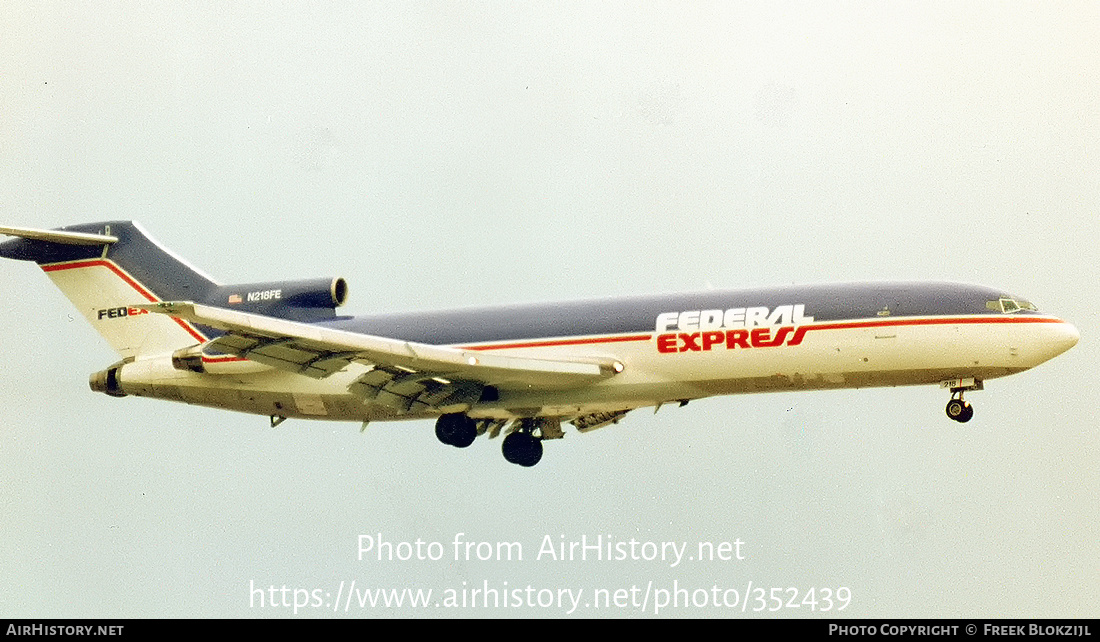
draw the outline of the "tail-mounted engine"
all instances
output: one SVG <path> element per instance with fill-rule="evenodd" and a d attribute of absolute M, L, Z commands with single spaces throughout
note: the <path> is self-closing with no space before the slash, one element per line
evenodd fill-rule
<path fill-rule="evenodd" d="M 118 378 L 119 371 L 125 362 L 120 362 L 103 371 L 93 373 L 89 378 L 89 385 L 91 389 L 96 392 L 101 392 L 114 397 L 124 397 L 128 394 L 122 390 L 120 379 Z"/>
<path fill-rule="evenodd" d="M 341 277 L 335 278 L 220 286 L 207 298 L 206 303 L 225 308 L 305 322 L 334 318 L 335 308 L 345 304 L 348 292 L 347 282 Z"/>

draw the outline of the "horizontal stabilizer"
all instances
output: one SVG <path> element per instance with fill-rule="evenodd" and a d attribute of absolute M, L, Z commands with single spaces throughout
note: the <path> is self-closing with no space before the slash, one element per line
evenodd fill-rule
<path fill-rule="evenodd" d="M 0 234 L 66 245 L 96 245 L 111 244 L 117 242 L 118 238 L 110 235 L 52 230 L 45 230 L 30 228 L 0 227 Z"/>

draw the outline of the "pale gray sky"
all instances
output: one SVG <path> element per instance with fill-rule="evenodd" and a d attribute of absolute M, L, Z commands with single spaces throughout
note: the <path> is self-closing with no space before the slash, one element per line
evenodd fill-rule
<path fill-rule="evenodd" d="M 548 444 L 542 464 L 528 471 L 505 463 L 495 441 L 460 451 L 438 444 L 430 422 L 371 425 L 289 421 L 272 431 L 265 418 L 89 392 L 86 377 L 117 359 L 34 265 L 0 262 L 4 418 L 0 424 L 0 614 L 17 617 L 285 617 L 289 611 L 250 607 L 250 584 L 337 592 L 341 581 L 366 588 L 457 589 L 475 587 L 585 590 L 653 588 L 850 587 L 852 617 L 1051 617 L 1096 615 L 1100 572 L 1097 374 L 1100 154 L 1100 7 L 1091 2 L 587 3 L 135 3 L 7 2 L 0 11 L 0 220 L 39 228 L 106 219 L 137 219 L 160 240 L 226 284 L 342 274 L 351 284 L 348 312 L 391 311 L 720 287 L 902 278 L 977 282 L 1013 291 L 1078 325 L 1082 343 L 1061 358 L 972 394 L 976 418 L 962 427 L 943 416 L 947 395 L 934 387 L 728 397 L 629 415 L 621 425 Z M 544 537 L 684 542 L 744 540 L 741 562 L 555 562 L 533 559 Z M 357 537 L 381 533 L 390 541 L 440 541 L 448 554 L 439 562 L 358 562 Z M 523 562 L 454 562 L 450 543 L 458 532 L 471 541 L 521 541 Z M 563 615 L 556 606 L 526 609 L 351 609 L 348 615 L 453 616 Z M 739 610 L 711 607 L 664 610 L 671 616 L 742 616 Z M 582 605 L 575 616 L 637 616 L 637 608 L 596 609 Z M 300 616 L 333 617 L 332 609 L 302 609 Z"/>

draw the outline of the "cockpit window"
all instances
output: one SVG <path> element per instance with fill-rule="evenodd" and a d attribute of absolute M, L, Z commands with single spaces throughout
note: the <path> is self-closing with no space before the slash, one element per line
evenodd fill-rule
<path fill-rule="evenodd" d="M 993 311 L 1008 314 L 1024 311 L 1037 312 L 1038 310 L 1035 305 L 1025 300 L 1008 297 L 1003 297 L 998 300 L 986 302 L 986 307 Z"/>

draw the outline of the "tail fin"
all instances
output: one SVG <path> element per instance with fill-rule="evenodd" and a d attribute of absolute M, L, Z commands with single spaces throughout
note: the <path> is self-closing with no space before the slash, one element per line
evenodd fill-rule
<path fill-rule="evenodd" d="M 0 233 L 19 237 L 0 244 L 0 257 L 35 261 L 49 277 L 94 327 L 124 359 L 168 352 L 208 340 L 201 330 L 186 322 L 133 308 L 133 304 L 170 300 L 202 300 L 218 284 L 155 241 L 135 222 L 114 221 L 70 226 L 56 230 L 35 230 L 20 228 L 0 228 Z"/>

